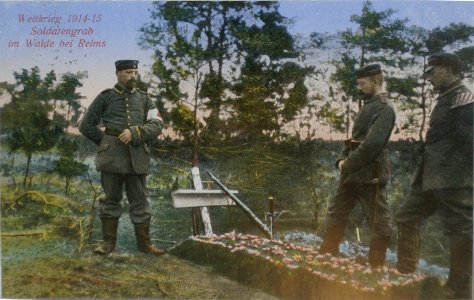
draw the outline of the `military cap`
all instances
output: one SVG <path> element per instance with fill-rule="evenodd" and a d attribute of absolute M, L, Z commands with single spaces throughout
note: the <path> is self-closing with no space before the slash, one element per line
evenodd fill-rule
<path fill-rule="evenodd" d="M 138 63 L 140 63 L 136 60 L 117 60 L 115 63 L 116 71 L 119 71 L 129 69 L 138 69 Z"/>
<path fill-rule="evenodd" d="M 370 64 L 372 65 L 368 65 L 357 70 L 355 72 L 356 77 L 359 78 L 370 76 L 378 74 L 381 74 L 382 72 L 381 66 L 378 64 Z"/>
<path fill-rule="evenodd" d="M 436 66 L 441 65 L 450 66 L 452 67 L 454 72 L 461 72 L 463 68 L 463 64 L 461 60 L 457 55 L 449 53 L 439 53 L 431 55 L 428 59 L 428 62 L 427 67 L 423 75 L 425 76 L 435 68 Z"/>

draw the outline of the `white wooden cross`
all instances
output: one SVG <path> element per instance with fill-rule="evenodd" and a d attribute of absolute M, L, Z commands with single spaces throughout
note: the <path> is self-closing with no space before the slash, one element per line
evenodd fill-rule
<path fill-rule="evenodd" d="M 207 207 L 210 206 L 221 206 L 236 205 L 222 190 L 204 190 L 203 187 L 198 167 L 193 167 L 191 171 L 194 189 L 193 190 L 179 189 L 171 193 L 173 205 L 176 208 L 194 208 L 199 207 L 200 209 L 202 219 L 204 226 L 204 231 L 207 236 L 211 236 L 213 233 L 210 216 Z M 232 190 L 232 194 L 236 194 L 239 192 Z"/>

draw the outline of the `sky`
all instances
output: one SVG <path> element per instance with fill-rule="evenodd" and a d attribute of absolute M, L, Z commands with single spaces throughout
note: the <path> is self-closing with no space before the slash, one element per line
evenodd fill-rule
<path fill-rule="evenodd" d="M 20 1 L 0 1 L 0 81 L 14 82 L 13 72 L 38 66 L 44 75 L 52 69 L 59 75 L 68 72 L 88 71 L 88 78 L 83 81 L 84 85 L 79 91 L 87 98 L 82 101 L 83 106 L 88 106 L 95 96 L 103 90 L 112 87 L 116 82 L 114 62 L 119 59 L 136 59 L 140 61 L 140 72 L 145 72 L 150 68 L 152 52 L 141 49 L 137 43 L 139 36 L 139 28 L 149 21 L 152 3 L 148 1 Z M 360 13 L 364 1 L 280 1 L 280 13 L 294 21 L 290 28 L 291 33 L 307 36 L 313 31 L 335 33 L 355 26 L 350 21 L 351 15 Z M 417 25 L 429 29 L 459 22 L 474 25 L 474 1 L 375 1 L 371 2 L 377 11 L 391 9 L 396 11 L 393 18 L 409 18 L 409 25 Z M 73 37 L 66 35 L 62 36 L 40 35 L 44 28 L 59 29 L 83 29 L 89 34 Z M 38 47 L 27 47 L 26 40 L 46 40 Z M 85 48 L 87 43 L 103 45 Z M 72 44 L 60 45 L 61 40 Z M 44 22 L 38 22 L 38 17 L 42 17 Z M 60 16 L 61 23 L 55 23 Z M 81 22 L 71 22 L 78 18 Z M 48 38 L 54 45 L 47 43 Z M 86 40 L 80 45 L 80 39 Z"/>

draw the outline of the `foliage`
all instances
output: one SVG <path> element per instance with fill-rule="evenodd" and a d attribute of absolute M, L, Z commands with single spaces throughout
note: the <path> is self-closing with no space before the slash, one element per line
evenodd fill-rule
<path fill-rule="evenodd" d="M 73 237 L 81 237 L 81 231 L 85 218 L 82 214 L 84 207 L 70 199 L 51 193 L 46 193 L 40 190 L 34 190 L 12 189 L 5 186 L 2 190 L 2 201 L 1 205 L 2 215 L 2 232 L 14 232 L 10 235 L 35 235 L 37 232 L 42 233 L 43 237 L 48 236 L 56 237 L 60 236 Z"/>
<path fill-rule="evenodd" d="M 331 107 L 341 115 L 345 114 L 346 122 L 342 122 L 338 119 L 332 119 L 333 114 L 319 116 L 328 120 L 328 124 L 339 130 L 343 129 L 348 130 L 350 118 L 354 116 L 354 111 L 350 109 L 350 101 L 359 98 L 354 75 L 354 70 L 370 63 L 377 63 L 382 64 L 389 94 L 394 101 L 396 108 L 399 112 L 396 133 L 402 133 L 406 136 L 411 136 L 418 132 L 419 140 L 423 140 L 426 129 L 427 119 L 434 103 L 435 96 L 425 79 L 419 77 L 426 65 L 428 56 L 433 53 L 442 51 L 453 52 L 459 55 L 466 65 L 466 77 L 472 78 L 473 69 L 473 55 L 472 39 L 474 30 L 472 26 L 461 23 L 457 24 L 453 23 L 443 28 L 439 27 L 429 30 L 416 26 L 407 27 L 408 19 L 392 19 L 396 11 L 390 9 L 379 11 L 374 10 L 371 1 L 365 1 L 360 14 L 351 16 L 351 21 L 357 26 L 357 30 L 349 29 L 341 32 L 336 36 L 315 32 L 310 35 L 310 43 L 306 45 L 306 51 L 316 48 L 324 52 L 337 50 L 333 56 L 332 63 L 336 68 L 330 79 L 338 85 L 329 87 L 329 98 L 334 102 L 349 102 L 348 104 Z"/>
<path fill-rule="evenodd" d="M 470 40 L 474 34 L 474 27 L 467 24 L 459 23 L 460 24 L 452 23 L 447 26 L 442 28 L 438 27 L 430 31 L 428 38 L 426 41 L 426 46 L 429 53 L 433 53 L 445 51 L 445 47 L 449 45 L 453 45 L 457 43 L 465 43 L 470 42 Z M 472 60 L 467 62 L 472 63 Z"/>
<path fill-rule="evenodd" d="M 354 33 L 351 29 L 341 32 L 342 41 L 342 45 L 349 49 L 360 49 L 358 60 L 360 67 L 371 61 L 370 54 L 375 54 L 385 50 L 391 53 L 403 52 L 406 46 L 402 38 L 401 33 L 405 28 L 405 24 L 408 20 L 391 20 L 391 16 L 396 12 L 392 9 L 388 9 L 380 12 L 374 10 L 370 1 L 365 1 L 362 10 L 361 15 L 352 15 L 350 20 L 358 25 L 358 31 Z M 390 60 L 388 57 L 384 59 Z"/>
<path fill-rule="evenodd" d="M 390 9 L 382 11 L 374 10 L 370 1 L 365 1 L 360 15 L 352 15 L 350 20 L 357 26 L 356 30 L 349 28 L 332 37 L 328 35 L 315 32 L 311 34 L 311 43 L 307 46 L 319 48 L 324 51 L 330 51 L 337 50 L 329 62 L 335 70 L 329 78 L 336 84 L 329 87 L 329 97 L 331 101 L 341 103 L 338 107 L 332 107 L 334 113 L 328 114 L 320 114 L 321 117 L 327 120 L 328 124 L 338 131 L 346 131 L 346 136 L 349 136 L 350 123 L 356 112 L 351 107 L 350 103 L 359 100 L 359 108 L 361 107 L 361 103 L 354 74 L 355 69 L 360 68 L 369 63 L 381 63 L 391 67 L 403 63 L 402 54 L 408 50 L 403 36 L 407 19 L 391 19 L 396 11 Z M 339 114 L 339 118 L 333 118 Z M 340 118 L 343 117 L 345 121 Z"/>
<path fill-rule="evenodd" d="M 349 29 L 341 33 L 342 45 L 349 50 L 349 57 L 353 59 L 352 61 L 343 57 L 343 65 L 345 69 L 352 68 L 346 72 L 353 74 L 354 71 L 354 62 L 358 63 L 359 68 L 363 67 L 368 63 L 380 62 L 387 65 L 396 65 L 400 54 L 406 52 L 406 45 L 402 36 L 407 20 L 399 20 L 401 19 L 392 20 L 391 17 L 396 11 L 390 9 L 378 12 L 373 9 L 370 1 L 365 1 L 362 10 L 361 15 L 352 15 L 350 20 L 358 25 L 358 32 L 353 32 Z M 353 91 L 346 88 L 346 92 L 353 92 L 345 94 L 349 97 L 360 98 Z M 346 80 L 346 85 L 355 83 L 354 75 L 352 75 L 352 79 L 342 78 Z M 359 98 L 359 108 L 361 103 Z"/>
<path fill-rule="evenodd" d="M 444 51 L 451 52 L 458 54 L 465 64 L 467 77 L 472 77 L 473 70 L 472 67 L 473 50 L 471 39 L 474 34 L 474 27 L 462 23 L 458 24 L 453 23 L 443 28 L 437 27 L 432 30 L 428 30 L 415 26 L 408 28 L 405 34 L 407 43 L 411 57 L 405 60 L 404 63 L 399 65 L 407 74 L 402 78 L 397 79 L 397 84 L 388 84 L 389 92 L 394 92 L 404 96 L 404 100 L 401 107 L 402 111 L 408 112 L 407 122 L 403 125 L 402 129 L 406 130 L 410 128 L 413 131 L 418 128 L 419 136 L 419 140 L 423 141 L 426 127 L 428 112 L 433 108 L 428 105 L 434 103 L 434 93 L 429 87 L 425 78 L 419 78 L 421 73 L 425 70 L 427 63 L 428 56 L 435 53 Z M 412 68 L 422 65 L 415 70 L 417 72 L 412 74 Z M 400 83 L 404 88 L 400 90 Z"/>
<path fill-rule="evenodd" d="M 55 103 L 58 97 L 63 98 L 69 102 L 68 107 L 79 108 L 78 99 L 82 98 L 79 94 L 75 93 L 75 89 L 81 85 L 79 80 L 84 77 L 77 75 L 67 74 L 63 76 L 59 84 L 55 87 L 56 77 L 55 71 L 51 71 L 42 78 L 38 67 L 34 67 L 30 70 L 22 69 L 22 72 L 14 72 L 15 83 L 7 85 L 7 91 L 11 96 L 11 102 L 7 103 L 0 111 L 0 118 L 2 119 L 1 130 L 7 135 L 6 142 L 11 151 L 21 151 L 26 154 L 28 162 L 26 166 L 23 184 L 25 185 L 29 172 L 32 155 L 37 152 L 47 151 L 54 146 L 63 132 L 65 125 L 61 119 L 55 117 L 56 113 Z"/>
<path fill-rule="evenodd" d="M 81 80 L 87 77 L 87 72 L 78 72 L 77 74 L 67 73 L 62 75 L 60 81 L 55 88 L 54 95 L 53 110 L 54 114 L 53 119 L 56 120 L 56 118 L 62 117 L 65 131 L 67 132 L 69 126 L 72 125 L 77 124 L 81 113 L 81 104 L 80 100 L 85 97 L 81 95 L 75 90 L 83 86 Z M 64 115 L 60 114 L 60 109 L 65 109 Z"/>
<path fill-rule="evenodd" d="M 68 195 L 69 185 L 72 178 L 83 175 L 87 172 L 88 166 L 80 162 L 76 161 L 74 157 L 75 153 L 78 149 L 78 144 L 74 140 L 70 140 L 66 138 L 62 138 L 58 145 L 58 149 L 61 155 L 59 159 L 54 162 L 54 166 L 53 171 L 65 179 L 65 192 L 66 196 Z"/>
<path fill-rule="evenodd" d="M 196 153 L 200 139 L 212 143 L 237 135 L 268 136 L 277 132 L 282 125 L 290 120 L 306 103 L 307 89 L 304 84 L 304 78 L 310 70 L 284 60 L 294 58 L 298 55 L 294 48 L 294 41 L 286 28 L 285 18 L 278 12 L 278 2 L 198 2 L 177 2 L 155 3 L 151 17 L 153 22 L 142 27 L 141 45 L 155 49 L 155 61 L 152 72 L 158 80 L 155 90 L 158 102 L 167 102 L 172 104 L 168 118 L 183 137 L 191 137 L 195 148 L 193 161 L 196 161 Z M 191 110 L 182 109 L 187 105 Z M 208 116 L 201 117 L 200 113 Z"/>
<path fill-rule="evenodd" d="M 21 73 L 14 72 L 15 83 L 8 86 L 8 91 L 12 97 L 12 101 L 4 106 L 0 112 L 2 131 L 9 135 L 6 141 L 11 151 L 23 151 L 27 156 L 30 162 L 33 153 L 40 151 L 45 151 L 53 147 L 60 133 L 60 129 L 50 120 L 48 115 L 52 108 L 48 103 L 52 96 L 53 84 L 56 79 L 54 71 L 49 72 L 44 78 L 41 78 L 39 67 L 34 67 L 30 71 L 23 69 Z M 24 185 L 28 175 L 29 167 L 28 163 L 25 170 Z"/>

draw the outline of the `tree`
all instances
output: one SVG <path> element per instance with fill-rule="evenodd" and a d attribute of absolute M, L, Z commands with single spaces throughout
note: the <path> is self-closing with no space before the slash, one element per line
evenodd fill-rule
<path fill-rule="evenodd" d="M 351 116 L 353 115 L 353 111 L 351 107 L 351 99 L 356 98 L 358 95 L 356 80 L 354 75 L 355 66 L 358 61 L 347 53 L 343 53 L 340 58 L 340 62 L 336 62 L 336 71 L 331 76 L 331 80 L 339 83 L 339 88 L 343 93 L 341 100 L 347 103 L 345 112 L 346 124 L 345 128 L 346 132 L 346 137 L 349 137 L 350 133 L 350 126 Z M 332 92 L 333 96 L 332 98 L 335 99 L 334 92 Z M 330 91 L 335 91 L 331 86 Z"/>
<path fill-rule="evenodd" d="M 58 149 L 61 155 L 60 159 L 55 161 L 53 171 L 65 179 L 65 192 L 66 196 L 68 195 L 69 185 L 72 178 L 78 176 L 84 175 L 88 171 L 88 166 L 74 159 L 75 153 L 79 148 L 76 141 L 63 138 L 58 144 Z"/>
<path fill-rule="evenodd" d="M 6 142 L 11 151 L 20 151 L 24 152 L 27 158 L 27 163 L 23 183 L 24 186 L 28 177 L 32 155 L 37 152 L 46 151 L 52 148 L 55 144 L 62 130 L 58 125 L 54 123 L 51 117 L 52 111 L 52 106 L 48 102 L 53 98 L 54 90 L 54 84 L 56 77 L 54 71 L 50 71 L 44 78 L 41 78 L 39 67 L 34 67 L 30 70 L 23 69 L 20 73 L 14 71 L 15 83 L 8 85 L 7 90 L 11 95 L 11 102 L 7 103 L 0 111 L 1 127 L 3 133 L 8 134 Z"/>
<path fill-rule="evenodd" d="M 407 47 L 403 38 L 403 33 L 405 29 L 406 19 L 402 20 L 398 19 L 392 20 L 391 18 L 395 11 L 391 9 L 380 11 L 374 10 L 370 1 L 365 1 L 360 15 L 351 15 L 351 21 L 357 24 L 358 28 L 355 32 L 349 29 L 340 33 L 341 42 L 346 52 L 342 56 L 337 68 L 336 74 L 334 78 L 342 83 L 343 89 L 347 97 L 357 97 L 357 92 L 354 87 L 355 79 L 352 74 L 357 64 L 359 68 L 369 63 L 379 62 L 389 66 L 396 66 L 399 62 L 401 58 L 401 54 L 407 51 Z M 359 99 L 359 108 L 362 102 Z"/>
<path fill-rule="evenodd" d="M 79 100 L 83 98 L 75 89 L 82 86 L 81 80 L 87 76 L 87 72 L 78 72 L 77 74 L 67 73 L 62 75 L 58 84 L 55 72 L 51 71 L 42 78 L 38 67 L 34 67 L 30 70 L 24 69 L 20 72 L 14 72 L 15 83 L 11 84 L 3 83 L 4 90 L 11 96 L 10 100 L 0 111 L 2 133 L 6 135 L 6 143 L 11 151 L 22 151 L 27 156 L 27 163 L 23 182 L 25 186 L 30 170 L 30 165 L 33 154 L 37 152 L 47 151 L 55 146 L 59 138 L 71 123 L 78 122 L 80 105 Z"/>
<path fill-rule="evenodd" d="M 468 78 L 472 78 L 473 70 L 474 47 L 470 45 L 472 44 L 470 38 L 474 35 L 474 27 L 462 23 L 458 24 L 453 23 L 443 28 L 437 27 L 432 30 L 428 30 L 415 26 L 408 28 L 405 34 L 405 38 L 409 51 L 410 56 L 404 60 L 404 64 L 400 63 L 399 66 L 404 71 L 402 76 L 397 78 L 393 77 L 388 79 L 388 85 L 389 91 L 403 96 L 400 109 L 405 111 L 408 116 L 406 122 L 401 129 L 414 132 L 418 131 L 419 140 L 423 141 L 423 137 L 426 129 L 427 117 L 431 108 L 434 104 L 434 92 L 430 89 L 426 80 L 419 75 L 423 73 L 426 67 L 428 56 L 435 53 L 444 51 L 453 52 L 459 55 L 466 65 L 466 73 Z"/>
<path fill-rule="evenodd" d="M 214 22 L 226 21 L 215 16 L 218 5 L 225 16 L 227 9 L 227 4 L 223 6 L 215 2 L 168 2 L 166 3 L 155 3 L 151 18 L 156 22 L 147 24 L 142 29 L 141 46 L 155 48 L 155 61 L 152 71 L 159 81 L 156 87 L 158 102 L 168 102 L 175 104 L 167 118 L 172 119 L 176 130 L 183 133 L 183 136 L 192 136 L 193 144 L 193 165 L 197 165 L 198 159 L 199 137 L 199 131 L 203 126 L 198 117 L 198 112 L 203 106 L 203 97 L 200 93 L 203 81 L 209 82 L 211 80 L 204 77 L 206 73 L 210 74 L 208 78 L 215 78 L 214 63 L 216 56 L 216 49 L 220 51 L 215 42 L 215 31 L 213 27 Z M 189 110 L 185 108 L 184 103 L 191 107 L 193 127 L 189 128 Z M 223 55 L 217 61 L 222 64 L 217 68 L 222 70 Z M 220 94 L 218 89 L 214 94 L 218 98 Z"/>
<path fill-rule="evenodd" d="M 153 74 L 157 79 L 154 89 L 158 102 L 172 104 L 171 112 L 162 114 L 169 120 L 173 120 L 174 129 L 181 132 L 185 136 L 190 135 L 194 146 L 193 163 L 197 165 L 197 155 L 200 141 L 203 137 L 208 141 L 218 142 L 235 134 L 235 128 L 227 125 L 226 121 L 231 115 L 235 121 L 241 117 L 238 110 L 239 106 L 264 106 L 276 111 L 278 106 L 264 103 L 269 100 L 269 87 L 275 87 L 283 102 L 282 94 L 286 93 L 291 96 L 284 99 L 285 107 L 280 113 L 286 120 L 300 105 L 289 104 L 301 101 L 300 95 L 306 92 L 300 76 L 293 77 L 290 82 L 280 75 L 298 68 L 287 61 L 284 69 L 282 59 L 295 57 L 295 52 L 292 47 L 293 42 L 284 25 L 284 19 L 278 12 L 278 4 L 274 2 L 256 2 L 184 1 L 177 2 L 155 3 L 152 12 L 152 23 L 146 24 L 142 27 L 141 46 L 155 49 L 155 62 L 153 66 Z M 245 80 L 245 76 L 262 76 L 253 88 L 268 90 L 257 98 L 241 97 L 237 100 L 234 93 L 248 87 L 241 82 L 253 83 Z M 193 115 L 193 131 L 185 134 L 183 130 L 189 130 L 189 118 L 189 113 L 182 105 L 189 107 Z M 251 70 L 257 70 L 257 75 L 247 73 Z M 230 110 L 234 110 L 232 116 Z"/>
<path fill-rule="evenodd" d="M 293 60 L 300 55 L 295 48 L 295 41 L 286 29 L 284 17 L 278 12 L 278 5 L 273 3 L 269 11 L 261 11 L 259 17 L 264 24 L 260 26 L 254 25 L 248 28 L 243 21 L 235 24 L 235 31 L 239 39 L 244 62 L 232 87 L 232 91 L 237 97 L 230 102 L 232 110 L 232 117 L 228 124 L 242 137 L 254 139 L 260 139 L 264 137 L 277 138 L 283 125 L 293 120 L 297 113 L 308 104 L 308 90 L 305 84 L 305 78 L 315 69 L 311 67 L 302 67 Z"/>
<path fill-rule="evenodd" d="M 380 63 L 387 67 L 394 67 L 403 63 L 403 54 L 408 50 L 403 35 L 407 20 L 395 19 L 391 18 L 396 11 L 390 9 L 382 11 L 375 11 L 370 1 L 365 1 L 360 15 L 352 15 L 351 20 L 356 26 L 355 30 L 350 28 L 340 32 L 336 36 L 315 32 L 310 35 L 310 43 L 305 47 L 309 49 L 326 50 L 330 48 L 332 53 L 328 61 L 324 61 L 327 70 L 336 68 L 330 77 L 326 101 L 334 101 L 346 103 L 336 108 L 340 111 L 333 110 L 332 114 L 322 113 L 320 117 L 327 118 L 328 124 L 339 131 L 344 130 L 349 137 L 350 123 L 356 111 L 350 105 L 355 99 L 359 99 L 358 103 L 360 109 L 361 103 L 354 74 L 355 69 L 360 68 L 369 63 Z M 340 118 L 334 118 L 335 115 L 345 116 L 345 122 L 341 122 Z M 323 105 L 326 109 L 328 105 Z"/>
<path fill-rule="evenodd" d="M 60 81 L 55 88 L 53 98 L 53 107 L 54 115 L 53 119 L 55 123 L 63 122 L 66 134 L 69 126 L 78 122 L 81 112 L 81 105 L 80 100 L 84 98 L 81 94 L 77 92 L 77 88 L 82 87 L 82 80 L 87 77 L 87 72 L 78 72 L 78 74 L 68 73 L 62 75 Z"/>

